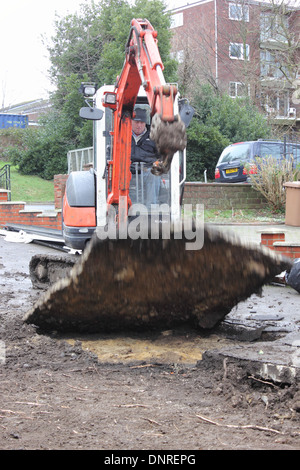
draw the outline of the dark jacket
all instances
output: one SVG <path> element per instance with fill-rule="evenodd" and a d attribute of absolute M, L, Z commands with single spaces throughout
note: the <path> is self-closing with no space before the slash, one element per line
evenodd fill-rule
<path fill-rule="evenodd" d="M 132 136 L 131 149 L 131 163 L 140 162 L 144 162 L 146 167 L 152 167 L 153 162 L 157 160 L 159 156 L 154 141 L 151 140 L 149 136 L 150 132 L 148 129 L 142 136 L 137 144 Z"/>

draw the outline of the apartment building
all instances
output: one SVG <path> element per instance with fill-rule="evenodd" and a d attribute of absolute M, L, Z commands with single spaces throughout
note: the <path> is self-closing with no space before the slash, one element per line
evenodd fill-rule
<path fill-rule="evenodd" d="M 229 94 L 233 98 L 249 95 L 262 110 L 280 123 L 300 126 L 300 8 L 289 6 L 249 0 L 203 0 L 171 10 L 173 39 L 172 46 L 172 53 L 179 63 L 179 71 L 181 84 L 190 96 L 196 82 L 207 83 Z"/>

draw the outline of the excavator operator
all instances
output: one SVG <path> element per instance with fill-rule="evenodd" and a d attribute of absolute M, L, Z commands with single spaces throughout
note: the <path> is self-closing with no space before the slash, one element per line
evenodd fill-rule
<path fill-rule="evenodd" d="M 157 149 L 154 141 L 150 139 L 150 131 L 147 125 L 147 113 L 146 109 L 140 108 L 136 108 L 132 122 L 132 132 L 131 155 L 131 166 L 130 168 L 132 175 L 141 175 L 141 185 L 143 188 L 143 200 L 137 200 L 134 202 L 141 202 L 149 209 L 151 208 L 151 204 L 159 204 L 159 199 L 158 201 L 161 180 L 160 176 L 153 175 L 151 172 L 152 165 L 159 157 Z"/>

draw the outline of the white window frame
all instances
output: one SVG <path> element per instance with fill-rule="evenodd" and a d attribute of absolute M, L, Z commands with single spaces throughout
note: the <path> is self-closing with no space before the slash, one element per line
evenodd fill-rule
<path fill-rule="evenodd" d="M 250 96 L 250 86 L 249 84 L 247 88 L 244 83 L 240 82 L 229 81 L 229 96 L 234 99 L 237 98 L 245 98 L 246 96 Z M 243 94 L 239 94 L 238 89 L 239 91 L 239 86 L 245 93 Z M 234 88 L 234 94 L 231 94 L 231 89 Z"/>
<path fill-rule="evenodd" d="M 181 64 L 182 63 L 184 62 L 184 50 L 180 50 L 176 51 L 170 53 L 171 58 L 177 60 L 177 62 Z"/>
<path fill-rule="evenodd" d="M 260 49 L 260 73 L 262 78 L 270 78 L 281 79 L 285 77 L 285 73 L 289 77 L 289 72 L 286 66 L 285 68 L 276 57 L 276 53 L 274 51 L 265 49 Z M 280 65 L 284 69 L 284 73 L 280 68 Z"/>
<path fill-rule="evenodd" d="M 238 60 L 246 60 L 244 59 L 249 60 L 250 56 L 250 47 L 248 44 L 244 45 L 243 43 L 230 43 L 229 46 L 229 56 L 231 59 Z M 235 47 L 240 49 L 240 53 L 237 55 L 232 55 L 233 50 L 231 49 Z M 246 51 L 246 55 L 245 53 Z"/>
<path fill-rule="evenodd" d="M 279 91 L 278 93 L 271 97 L 267 94 L 262 95 L 262 102 L 268 114 L 273 114 L 277 118 L 288 117 L 290 109 L 290 97 L 288 91 Z M 282 105 L 283 102 L 283 107 Z"/>
<path fill-rule="evenodd" d="M 237 2 L 230 2 L 228 7 L 229 9 L 229 19 L 236 21 L 244 21 L 249 22 L 249 5 L 242 4 Z M 233 11 L 235 8 L 236 12 Z"/>
<path fill-rule="evenodd" d="M 172 15 L 171 16 L 171 24 L 170 28 L 176 28 L 182 26 L 183 26 L 183 12 L 178 12 L 180 13 L 176 13 Z"/>
<path fill-rule="evenodd" d="M 261 13 L 260 18 L 260 38 L 262 42 L 266 41 L 286 43 L 289 41 L 285 35 L 285 30 L 289 30 L 288 18 L 287 16 L 279 15 L 273 13 L 269 13 Z"/>

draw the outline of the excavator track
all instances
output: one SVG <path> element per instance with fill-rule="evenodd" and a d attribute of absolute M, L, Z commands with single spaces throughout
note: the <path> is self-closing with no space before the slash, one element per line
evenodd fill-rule
<path fill-rule="evenodd" d="M 197 328 L 211 329 L 222 320 L 238 302 L 259 291 L 263 285 L 291 266 L 291 260 L 283 258 L 266 248 L 243 244 L 234 238 L 224 236 L 206 227 L 204 231 L 204 241 L 203 248 L 195 251 L 186 249 L 186 240 L 184 234 L 178 240 L 178 234 L 173 234 L 171 239 L 138 239 L 100 240 L 96 233 L 80 258 L 73 266 L 69 273 L 50 287 L 26 315 L 23 321 L 36 325 L 44 330 L 51 330 L 81 332 L 104 332 L 169 328 L 184 324 L 190 324 Z"/>
<path fill-rule="evenodd" d="M 32 283 L 35 288 L 43 289 L 47 289 L 56 282 L 60 279 L 66 277 L 69 273 L 73 267 L 75 263 L 79 261 L 80 256 L 67 254 L 65 255 L 42 255 L 36 255 L 31 258 L 29 265 L 29 272 Z"/>

